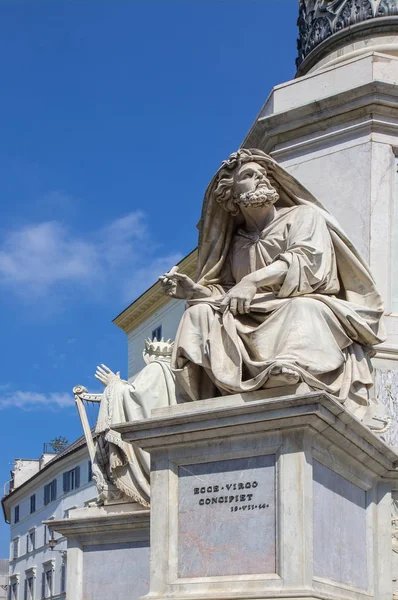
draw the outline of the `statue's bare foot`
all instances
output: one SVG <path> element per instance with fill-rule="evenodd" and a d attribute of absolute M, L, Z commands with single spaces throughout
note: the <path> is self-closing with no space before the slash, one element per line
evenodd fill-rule
<path fill-rule="evenodd" d="M 279 363 L 275 363 L 275 365 L 271 368 L 270 375 L 274 381 L 282 384 L 283 385 L 293 385 L 299 382 L 300 376 L 298 372 L 293 369 L 286 367 Z"/>

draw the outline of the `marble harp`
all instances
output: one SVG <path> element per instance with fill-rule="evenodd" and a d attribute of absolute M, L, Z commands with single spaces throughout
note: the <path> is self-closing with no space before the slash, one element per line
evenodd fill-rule
<path fill-rule="evenodd" d="M 94 402 L 99 403 L 101 400 L 102 394 L 98 394 L 88 393 L 87 389 L 83 386 L 80 385 L 73 388 L 73 392 L 77 408 L 85 437 L 90 458 L 92 464 L 94 464 L 96 451 L 91 429 L 90 427 L 84 402 Z"/>

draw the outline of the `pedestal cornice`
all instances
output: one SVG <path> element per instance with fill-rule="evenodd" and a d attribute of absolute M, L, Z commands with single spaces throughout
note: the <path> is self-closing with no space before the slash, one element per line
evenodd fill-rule
<path fill-rule="evenodd" d="M 144 421 L 124 424 L 116 427 L 125 441 L 132 442 L 150 452 L 186 442 L 192 443 L 234 436 L 296 428 L 309 427 L 313 432 L 342 446 L 351 457 L 369 466 L 379 477 L 392 478 L 398 482 L 398 454 L 345 409 L 343 405 L 327 393 L 315 392 L 285 396 L 273 399 L 264 399 L 265 389 L 250 393 L 239 394 L 169 407 L 163 416 L 155 416 Z"/>

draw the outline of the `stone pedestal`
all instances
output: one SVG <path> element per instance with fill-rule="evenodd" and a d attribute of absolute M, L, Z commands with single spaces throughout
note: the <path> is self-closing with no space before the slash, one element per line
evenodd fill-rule
<path fill-rule="evenodd" d="M 151 453 L 151 561 L 149 598 L 199 599 L 296 598 L 347 600 L 359 599 L 392 600 L 391 490 L 398 478 L 398 455 L 345 410 L 343 406 L 325 393 L 312 393 L 268 399 L 260 391 L 170 407 L 153 412 L 152 419 L 119 427 L 125 441 L 132 441 Z"/>
<path fill-rule="evenodd" d="M 68 519 L 47 522 L 53 529 L 68 539 L 67 557 L 67 598 L 74 600 L 107 600 L 120 599 L 137 600 L 149 590 L 149 511 L 134 503 L 109 505 L 99 507 L 95 506 L 71 511 Z"/>

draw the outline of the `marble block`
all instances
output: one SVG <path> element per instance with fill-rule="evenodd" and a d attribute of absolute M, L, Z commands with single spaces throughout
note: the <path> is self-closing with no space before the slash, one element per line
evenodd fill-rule
<path fill-rule="evenodd" d="M 85 548 L 83 559 L 83 600 L 108 600 L 117 593 L 116 597 L 137 600 L 149 591 L 149 540 L 145 541 L 117 543 L 97 544 Z"/>
<path fill-rule="evenodd" d="M 73 600 L 108 600 L 108 598 L 137 600 L 149 591 L 149 511 L 136 503 L 120 503 L 103 506 L 94 506 L 70 511 L 69 518 L 50 522 L 53 529 L 67 538 L 67 597 Z"/>
<path fill-rule="evenodd" d="M 329 578 L 335 581 L 361 589 L 367 590 L 369 586 L 367 556 L 366 508 L 366 491 L 314 459 L 313 464 L 313 506 L 314 516 L 313 520 L 314 534 L 314 575 L 323 578 Z"/>
<path fill-rule="evenodd" d="M 391 600 L 393 588 L 392 566 L 391 511 L 392 492 L 398 485 L 398 454 L 329 395 L 317 391 L 265 399 L 259 391 L 169 407 L 145 421 L 121 425 L 118 430 L 126 441 L 133 442 L 151 454 L 151 533 L 150 588 L 146 600 L 163 600 L 276 599 Z"/>

